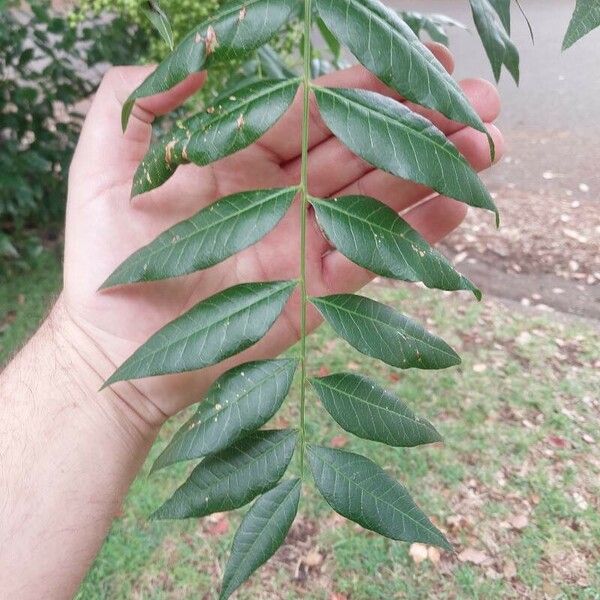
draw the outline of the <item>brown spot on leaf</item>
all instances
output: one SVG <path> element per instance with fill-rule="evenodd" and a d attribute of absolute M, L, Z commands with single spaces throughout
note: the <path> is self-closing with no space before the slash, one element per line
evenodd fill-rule
<path fill-rule="evenodd" d="M 170 165 L 172 161 L 173 156 L 172 155 L 173 150 L 177 143 L 176 140 L 172 140 L 166 145 L 165 150 L 165 161 Z"/>
<path fill-rule="evenodd" d="M 243 114 L 240 114 L 236 121 L 237 128 L 240 129 L 244 126 L 245 122 Z"/>
<path fill-rule="evenodd" d="M 348 442 L 347 436 L 339 435 L 335 436 L 331 439 L 330 443 L 333 448 L 342 448 L 346 446 Z"/>
<path fill-rule="evenodd" d="M 190 141 L 189 138 L 185 143 L 182 149 L 182 158 L 187 161 L 189 160 L 188 155 L 188 151 L 187 153 L 188 147 L 188 145 Z"/>
<path fill-rule="evenodd" d="M 213 53 L 219 45 L 216 33 L 213 27 L 209 26 L 206 33 L 206 37 L 204 41 L 205 42 L 206 54 L 209 55 Z"/>
<path fill-rule="evenodd" d="M 198 44 L 203 41 L 203 39 L 200 33 L 201 32 L 196 32 L 195 38 L 194 40 L 196 44 Z"/>

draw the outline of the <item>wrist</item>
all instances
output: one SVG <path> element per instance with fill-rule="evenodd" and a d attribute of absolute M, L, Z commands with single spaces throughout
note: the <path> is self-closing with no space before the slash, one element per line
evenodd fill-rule
<path fill-rule="evenodd" d="M 55 347 L 57 362 L 70 380 L 81 389 L 90 404 L 96 407 L 115 422 L 123 433 L 132 440 L 145 445 L 153 442 L 160 428 L 168 416 L 133 384 L 129 382 L 121 382 L 109 388 L 100 389 L 108 377 L 113 373 L 117 366 L 87 332 L 71 315 L 61 296 L 51 312 L 44 326 L 52 337 L 52 342 Z"/>
<path fill-rule="evenodd" d="M 121 513 L 124 498 L 132 481 L 139 471 L 155 438 L 161 421 L 139 392 L 124 386 L 121 390 L 99 390 L 106 375 L 113 367 L 100 350 L 69 317 L 60 299 L 51 314 L 35 335 L 0 375 L 0 457 L 3 491 L 0 514 L 0 596 L 9 598 L 72 597 L 102 543 L 115 516 Z"/>

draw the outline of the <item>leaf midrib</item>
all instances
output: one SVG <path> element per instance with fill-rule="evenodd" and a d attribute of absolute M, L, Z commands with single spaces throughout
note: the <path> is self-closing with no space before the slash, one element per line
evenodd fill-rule
<path fill-rule="evenodd" d="M 408 513 L 404 512 L 389 502 L 377 496 L 365 488 L 361 486 L 354 480 L 349 477 L 342 471 L 313 451 L 313 456 L 316 456 L 320 461 L 328 466 L 341 477 L 360 489 L 365 493 L 374 499 L 388 506 L 396 512 L 402 515 L 415 524 L 415 526 L 426 531 L 431 534 L 431 531 L 424 525 L 409 515 Z M 399 485 L 395 482 L 392 482 L 396 485 Z"/>
<path fill-rule="evenodd" d="M 238 466 L 234 469 L 228 472 L 225 477 L 212 483 L 207 486 L 203 487 L 193 478 L 193 472 L 188 480 L 195 488 L 206 493 L 220 485 L 230 480 L 233 475 L 239 475 L 240 471 L 245 471 L 253 466 L 266 455 L 272 452 L 286 443 L 295 436 L 295 430 L 288 430 L 287 435 L 281 436 L 280 440 L 273 442 L 258 454 L 251 456 L 237 446 L 232 446 L 233 449 L 250 457 L 250 460 L 240 467 Z M 231 462 L 222 458 L 220 460 L 225 462 L 230 468 Z M 210 459 L 219 458 L 217 454 Z M 269 440 L 266 436 L 263 440 Z M 203 465 L 202 461 L 199 466 Z M 260 441 L 261 438 L 256 438 Z"/>
<path fill-rule="evenodd" d="M 241 109 L 267 95 L 269 95 L 291 85 L 299 85 L 300 78 L 284 79 L 277 85 L 273 85 L 270 87 L 264 87 L 260 89 L 251 96 L 245 98 L 239 103 L 231 106 L 213 117 L 210 114 L 207 122 L 200 126 L 203 127 L 202 132 L 205 133 L 207 129 L 217 124 L 222 120 L 237 112 Z M 200 133 L 200 131 L 196 131 L 192 135 Z M 243 90 L 238 90 L 238 95 Z M 278 80 L 270 80 L 274 81 Z"/>
<path fill-rule="evenodd" d="M 224 317 L 212 322 L 204 327 L 189 334 L 178 337 L 169 343 L 159 348 L 139 357 L 137 361 L 146 360 L 150 357 L 154 357 L 158 353 L 167 351 L 177 344 L 220 324 L 235 315 L 249 309 L 254 306 L 257 306 L 269 300 L 271 297 L 279 294 L 286 290 L 294 284 L 288 282 L 288 285 L 274 289 L 259 299 L 247 304 L 241 308 L 229 313 Z"/>
<path fill-rule="evenodd" d="M 205 419 L 205 423 L 211 418 L 219 415 L 228 410 L 232 410 L 234 406 L 239 406 L 243 400 L 258 388 L 262 386 L 267 381 L 276 377 L 288 368 L 289 364 L 287 365 L 282 365 L 270 374 L 265 376 L 254 385 L 246 390 L 241 396 L 235 398 L 234 401 L 222 407 L 222 409 L 218 411 L 208 412 L 201 416 Z M 195 416 L 199 416 L 197 412 Z M 292 359 L 285 359 L 287 361 Z M 214 408 L 215 404 L 211 407 Z"/>
<path fill-rule="evenodd" d="M 349 4 L 354 5 L 356 10 L 379 22 L 384 29 L 388 29 L 388 33 L 391 33 L 392 37 L 398 40 L 403 47 L 408 50 L 408 52 L 412 57 L 416 57 L 421 62 L 434 69 L 439 70 L 435 64 L 425 58 L 420 53 L 415 52 L 409 41 L 402 35 L 398 31 L 395 24 L 380 14 L 363 5 L 355 0 L 350 0 Z M 329 0 L 332 4 L 336 0 Z"/>
<path fill-rule="evenodd" d="M 299 189 L 293 187 L 289 188 L 281 188 L 269 196 L 261 198 L 259 202 L 247 205 L 238 211 L 227 216 L 207 224 L 203 227 L 197 228 L 189 234 L 179 238 L 175 244 L 168 244 L 139 257 L 145 260 L 150 257 L 160 254 L 167 248 L 177 248 L 182 244 L 187 242 L 191 239 L 204 233 L 214 227 L 218 227 L 229 220 L 238 218 L 239 216 L 258 208 L 271 201 L 293 190 Z M 174 227 L 176 227 L 193 222 L 194 217 L 181 222 Z M 211 210 L 215 205 L 204 209 L 195 215 L 197 217 L 202 212 Z M 168 231 L 165 233 L 169 234 L 172 233 Z M 226 197 L 220 200 L 228 198 Z"/>
<path fill-rule="evenodd" d="M 420 342 L 433 350 L 441 352 L 449 356 L 454 356 L 443 349 L 439 349 L 428 342 L 420 339 L 410 334 L 395 328 L 394 326 L 382 321 L 377 320 L 375 317 L 368 316 L 346 308 L 345 307 L 341 307 L 321 298 L 314 298 L 319 302 L 329 305 L 338 310 L 341 310 L 358 317 L 378 323 L 391 330 L 398 333 L 408 339 L 414 340 L 416 342 Z"/>
<path fill-rule="evenodd" d="M 397 232 L 387 228 L 380 224 L 370 221 L 343 208 L 340 208 L 336 198 L 329 200 L 325 200 L 313 198 L 314 203 L 326 209 L 331 208 L 351 219 L 362 222 L 372 228 L 380 230 L 393 236 L 398 236 L 412 245 L 414 243 L 407 238 L 405 232 Z M 401 225 L 406 227 L 408 233 L 417 233 L 416 231 L 412 230 L 408 224 L 394 213 L 393 215 L 395 223 L 400 222 Z M 431 252 L 431 248 L 426 248 L 426 251 Z M 384 208 L 382 205 L 378 210 Z"/>
<path fill-rule="evenodd" d="M 252 554 L 252 551 L 257 543 L 261 536 L 267 529 L 269 524 L 273 522 L 274 518 L 279 514 L 292 494 L 300 484 L 300 480 L 298 479 L 285 496 L 279 505 L 265 524 L 261 532 L 250 545 L 250 548 L 244 551 L 244 556 L 240 563 L 240 568 L 248 562 L 249 558 Z"/>
<path fill-rule="evenodd" d="M 335 99 L 341 98 L 347 102 L 362 108 L 370 113 L 375 119 L 379 119 L 385 122 L 388 129 L 390 123 L 394 126 L 399 127 L 410 132 L 406 135 L 412 135 L 419 138 L 426 143 L 433 144 L 449 156 L 453 162 L 458 162 L 463 168 L 467 164 L 461 160 L 460 155 L 455 154 L 452 150 L 453 146 L 446 140 L 442 141 L 428 136 L 422 132 L 433 128 L 433 132 L 441 134 L 432 123 L 427 129 L 419 131 L 413 128 L 408 124 L 404 122 L 404 115 L 400 115 L 397 120 L 384 113 L 376 112 L 373 108 L 358 101 L 341 94 L 332 93 L 330 88 L 324 88 L 320 87 L 319 90 L 327 93 Z M 378 93 L 360 90 L 369 95 L 382 96 Z M 416 114 L 410 111 L 412 117 L 419 118 Z M 352 88 L 338 88 L 353 91 L 357 91 Z"/>
<path fill-rule="evenodd" d="M 240 12 L 241 7 L 245 7 L 247 8 L 251 6 L 266 1 L 264 0 L 244 0 L 246 1 L 232 4 L 231 7 L 226 6 L 221 10 L 214 14 L 196 28 L 194 28 L 186 38 L 190 38 L 195 36 L 196 32 L 200 30 L 202 26 L 209 26 L 219 20 Z"/>
<path fill-rule="evenodd" d="M 424 422 L 413 417 L 412 418 L 401 413 L 384 406 L 371 402 L 364 398 L 355 395 L 349 392 L 341 390 L 327 383 L 322 379 L 316 379 L 319 383 L 330 390 L 338 392 L 376 409 L 385 411 L 400 418 L 408 420 L 419 425 L 424 423 Z"/>

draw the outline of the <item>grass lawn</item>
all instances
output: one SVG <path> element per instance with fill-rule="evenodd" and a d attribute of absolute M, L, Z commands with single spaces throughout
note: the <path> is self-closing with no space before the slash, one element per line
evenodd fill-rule
<path fill-rule="evenodd" d="M 600 408 L 600 338 L 597 325 L 562 320 L 551 314 L 524 313 L 489 299 L 479 304 L 466 294 L 445 294 L 404 286 L 391 288 L 373 284 L 368 292 L 419 319 L 450 342 L 464 358 L 461 367 L 441 372 L 393 371 L 358 354 L 324 327 L 310 341 L 313 374 L 337 370 L 360 370 L 387 384 L 423 416 L 431 420 L 445 437 L 445 444 L 410 450 L 393 449 L 353 439 L 336 425 L 310 395 L 308 420 L 310 439 L 368 454 L 404 483 L 418 502 L 455 545 L 456 554 L 429 552 L 425 561 L 414 560 L 423 549 L 384 540 L 334 515 L 310 485 L 306 487 L 297 520 L 284 547 L 237 595 L 245 599 L 278 599 L 369 600 L 449 598 L 600 598 L 600 462 L 598 420 Z M 144 470 L 131 489 L 122 517 L 118 519 L 80 592 L 80 600 L 217 598 L 218 582 L 240 512 L 187 522 L 147 522 L 146 517 L 182 480 L 189 468 L 181 465 L 147 478 L 149 466 L 184 416 L 166 425 Z M 0 287 L 0 364 L 20 345 L 45 312 L 49 298 L 59 287 L 59 265 L 47 255 L 35 271 L 11 280 Z M 275 426 L 293 426 L 297 421 L 298 393 L 294 391 L 275 420 Z"/>

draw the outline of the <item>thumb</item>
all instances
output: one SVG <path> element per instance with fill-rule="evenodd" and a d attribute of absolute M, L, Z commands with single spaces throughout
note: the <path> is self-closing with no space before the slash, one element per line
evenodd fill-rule
<path fill-rule="evenodd" d="M 168 91 L 137 101 L 132 112 L 129 124 L 124 134 L 121 129 L 121 114 L 122 106 L 131 93 L 153 70 L 153 66 L 130 67 L 112 67 L 104 76 L 87 114 L 73 161 L 72 174 L 87 176 L 91 170 L 95 173 L 102 172 L 103 177 L 117 172 L 124 178 L 130 178 L 137 165 L 147 151 L 152 133 L 151 125 L 155 117 L 171 111 L 181 105 L 187 98 L 200 89 L 206 78 L 206 72 L 195 73 Z"/>

